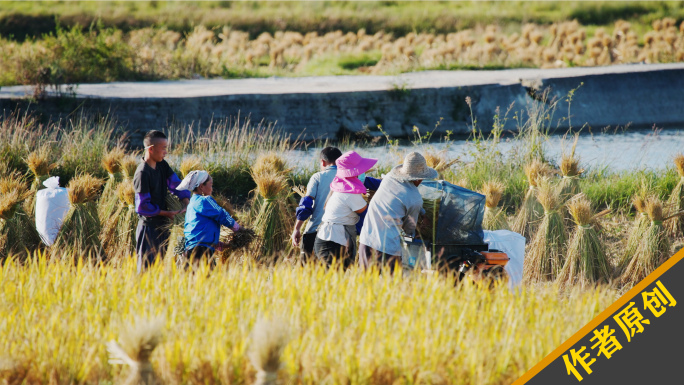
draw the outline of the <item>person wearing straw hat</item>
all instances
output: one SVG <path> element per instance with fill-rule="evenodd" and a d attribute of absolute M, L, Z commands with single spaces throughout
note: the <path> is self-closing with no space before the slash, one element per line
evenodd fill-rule
<path fill-rule="evenodd" d="M 359 244 L 359 265 L 366 267 L 373 263 L 379 263 L 393 269 L 396 263 L 401 263 L 402 243 L 402 233 L 410 236 L 414 235 L 418 219 L 423 204 L 422 197 L 417 187 L 425 179 L 435 179 L 439 175 L 436 170 L 428 166 L 424 157 L 419 152 L 411 152 L 406 156 L 402 165 L 397 166 L 390 171 L 382 181 L 369 206 L 360 235 Z"/>
<path fill-rule="evenodd" d="M 354 261 L 356 254 L 356 225 L 359 220 L 359 215 L 367 209 L 367 204 L 363 197 L 367 190 L 359 176 L 369 170 L 377 163 L 377 159 L 364 158 L 354 151 L 350 151 L 343 154 L 336 160 L 337 170 L 336 175 L 330 186 L 330 193 L 325 204 L 325 209 L 314 245 L 315 256 L 329 265 L 337 258 L 347 267 Z"/>
<path fill-rule="evenodd" d="M 186 256 L 196 262 L 202 257 L 211 257 L 218 246 L 221 226 L 227 227 L 236 232 L 241 229 L 240 225 L 232 218 L 230 214 L 217 203 L 212 196 L 213 188 L 213 180 L 205 170 L 195 170 L 187 174 L 176 189 L 193 192 L 186 210 L 184 230 Z"/>
<path fill-rule="evenodd" d="M 301 261 L 308 261 L 314 254 L 314 245 L 317 233 L 324 211 L 324 203 L 330 192 L 330 185 L 335 177 L 337 172 L 336 161 L 343 153 L 337 148 L 333 147 L 326 147 L 320 151 L 320 171 L 314 174 L 310 179 L 307 185 L 305 196 L 300 199 L 299 205 L 296 210 L 296 223 L 291 238 L 293 245 L 301 248 Z M 304 223 L 308 218 L 308 222 L 302 235 L 301 229 Z"/>

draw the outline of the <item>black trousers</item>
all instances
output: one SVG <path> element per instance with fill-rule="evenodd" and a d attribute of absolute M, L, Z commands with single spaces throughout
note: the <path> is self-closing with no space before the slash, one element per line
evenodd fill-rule
<path fill-rule="evenodd" d="M 140 273 L 145 270 L 156 261 L 158 255 L 163 256 L 165 254 L 167 242 L 170 235 L 169 229 L 164 229 L 163 224 L 157 225 L 150 224 L 139 220 L 136 231 L 137 270 Z"/>
<path fill-rule="evenodd" d="M 316 238 L 317 232 L 302 234 L 301 247 L 301 252 L 300 257 L 303 262 L 308 262 L 314 259 L 314 246 Z"/>
<path fill-rule="evenodd" d="M 336 259 L 342 263 L 345 269 L 349 267 L 354 261 L 356 252 L 355 247 L 347 247 L 332 241 L 323 240 L 319 238 L 316 238 L 314 246 L 314 251 L 317 258 L 323 262 L 330 266 L 333 262 Z"/>

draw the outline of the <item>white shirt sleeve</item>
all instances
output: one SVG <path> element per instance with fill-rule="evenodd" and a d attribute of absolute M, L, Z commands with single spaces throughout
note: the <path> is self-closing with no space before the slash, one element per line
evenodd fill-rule
<path fill-rule="evenodd" d="M 348 194 L 347 198 L 346 203 L 351 210 L 353 211 L 357 211 L 363 209 L 367 204 L 362 195 L 360 194 Z"/>

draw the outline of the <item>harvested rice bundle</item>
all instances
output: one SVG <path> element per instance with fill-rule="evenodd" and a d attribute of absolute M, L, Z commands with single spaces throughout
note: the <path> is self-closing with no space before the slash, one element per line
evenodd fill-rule
<path fill-rule="evenodd" d="M 538 181 L 537 198 L 543 209 L 543 215 L 540 225 L 531 242 L 527 257 L 524 262 L 524 280 L 529 283 L 555 280 L 564 263 L 565 244 L 567 239 L 567 232 L 561 212 L 562 204 L 561 195 L 559 186 L 553 184 L 547 177 Z"/>
<path fill-rule="evenodd" d="M 14 227 L 20 230 L 21 243 L 29 250 L 33 250 L 39 246 L 41 242 L 40 237 L 36 228 L 35 221 L 30 215 L 26 213 L 24 206 L 21 205 L 15 208 L 15 213 L 8 221 L 9 225 Z M 28 188 L 27 184 L 23 178 L 16 175 L 12 176 L 7 176 L 0 178 L 0 196 L 4 196 L 5 194 L 18 193 L 24 203 L 34 194 Z"/>
<path fill-rule="evenodd" d="M 257 375 L 255 385 L 268 385 L 275 384 L 277 380 L 277 372 L 280 368 L 281 364 L 281 356 L 289 341 L 289 331 L 287 325 L 281 321 L 267 321 L 261 318 L 255 325 L 250 336 L 250 342 L 248 350 L 248 356 L 252 364 L 257 370 Z"/>
<path fill-rule="evenodd" d="M 284 174 L 289 172 L 286 161 L 274 152 L 270 152 L 265 154 L 258 156 L 253 166 L 251 167 L 252 173 L 261 174 L 267 171 L 273 171 L 277 173 Z"/>
<path fill-rule="evenodd" d="M 101 240 L 103 248 L 106 252 L 108 257 L 126 257 L 135 253 L 136 241 L 136 229 L 138 221 L 138 215 L 135 209 L 135 192 L 133 184 L 131 180 L 123 180 L 117 187 L 118 206 L 116 210 L 110 218 L 104 222 L 101 234 Z"/>
<path fill-rule="evenodd" d="M 431 153 L 427 152 L 424 156 L 428 166 L 436 170 L 439 174 L 439 178 L 443 179 L 445 171 L 449 169 L 451 166 L 459 161 L 458 159 L 448 159 L 446 155 L 446 151 L 442 151 L 438 153 Z"/>
<path fill-rule="evenodd" d="M 672 218 L 664 218 L 663 211 L 663 202 L 656 196 L 649 196 L 645 201 L 645 211 L 650 222 L 646 231 L 641 236 L 635 253 L 629 262 L 622 276 L 622 283 L 626 285 L 631 284 L 635 284 L 643 279 L 652 272 L 663 262 L 669 257 L 670 246 L 670 242 L 662 222 Z"/>
<path fill-rule="evenodd" d="M 618 264 L 618 271 L 623 272 L 634 257 L 640 241 L 641 239 L 648 229 L 650 221 L 646 212 L 646 199 L 643 191 L 642 193 L 633 197 L 632 202 L 637 212 L 632 228 L 630 229 L 624 253 L 622 255 Z"/>
<path fill-rule="evenodd" d="M 558 277 L 557 282 L 566 287 L 577 285 L 583 288 L 594 284 L 603 279 L 607 280 L 609 276 L 609 265 L 604 248 L 593 225 L 598 218 L 609 213 L 609 209 L 592 216 L 591 203 L 584 194 L 578 194 L 567 203 L 568 211 L 577 225 L 571 237 L 567 250 L 566 261 Z"/>
<path fill-rule="evenodd" d="M 14 190 L 10 192 L 0 194 L 0 258 L 4 259 L 10 255 L 25 252 L 26 248 L 22 232 L 24 231 L 16 217 L 22 203 L 29 193 L 25 191 Z"/>
<path fill-rule="evenodd" d="M 181 163 L 180 168 L 181 178 L 185 178 L 191 171 L 203 170 L 202 162 L 200 158 L 195 156 L 184 157 Z"/>
<path fill-rule="evenodd" d="M 526 194 L 522 204 L 513 224 L 512 230 L 528 238 L 533 234 L 537 226 L 537 223 L 541 218 L 544 212 L 544 209 L 538 200 L 536 192 L 539 182 L 543 178 L 551 174 L 551 169 L 549 165 L 538 160 L 534 160 L 524 168 L 530 186 Z"/>
<path fill-rule="evenodd" d="M 73 178 L 67 186 L 68 195 L 71 207 L 66 216 L 54 244 L 50 247 L 53 252 L 61 252 L 72 251 L 81 256 L 86 256 L 90 253 L 99 251 L 100 247 L 100 222 L 97 213 L 96 200 L 103 181 L 90 175 L 82 174 Z"/>
<path fill-rule="evenodd" d="M 222 244 L 222 249 L 217 251 L 216 255 L 220 260 L 225 261 L 229 258 L 232 253 L 239 250 L 245 250 L 257 240 L 258 236 L 254 230 L 247 228 L 241 228 L 239 232 L 234 232 L 230 229 L 226 228 L 222 228 L 220 235 L 220 241 Z"/>
<path fill-rule="evenodd" d="M 560 169 L 562 175 L 562 179 L 560 183 L 563 196 L 568 197 L 573 196 L 579 193 L 579 177 L 585 171 L 580 169 L 579 168 L 579 158 L 575 157 L 575 152 L 579 134 L 575 134 L 575 138 L 570 152 L 562 154 Z"/>
<path fill-rule="evenodd" d="M 485 208 L 482 226 L 486 230 L 510 230 L 510 227 L 506 219 L 505 212 L 498 205 L 505 189 L 504 184 L 499 181 L 488 181 L 483 184 L 482 193 L 486 197 Z"/>
<path fill-rule="evenodd" d="M 34 176 L 34 180 L 31 186 L 31 191 L 37 191 L 43 188 L 42 183 L 51 175 L 49 175 L 52 170 L 57 167 L 57 163 L 51 162 L 51 153 L 49 147 L 44 146 L 38 150 L 30 153 L 25 160 L 30 170 Z"/>
<path fill-rule="evenodd" d="M 675 157 L 674 161 L 677 171 L 680 177 L 679 181 L 673 190 L 668 200 L 667 205 L 669 212 L 679 212 L 684 210 L 684 155 L 679 154 Z M 684 228 L 684 222 L 680 216 L 677 216 L 668 221 L 665 225 L 668 234 L 672 237 L 676 237 L 681 235 Z"/>
<path fill-rule="evenodd" d="M 109 219 L 116 208 L 118 199 L 116 193 L 117 186 L 123 178 L 121 167 L 121 162 L 125 155 L 124 151 L 120 148 L 116 147 L 104 155 L 102 162 L 103 168 L 107 171 L 109 176 L 105 184 L 98 206 L 98 215 L 102 223 Z"/>
<path fill-rule="evenodd" d="M 285 176 L 275 170 L 266 170 L 260 172 L 252 171 L 252 177 L 257 186 L 257 192 L 262 199 L 258 202 L 259 208 L 254 223 L 254 227 L 262 242 L 262 247 L 265 254 L 270 255 L 275 252 L 283 250 L 286 246 L 291 225 L 285 206 L 289 189 L 287 183 Z"/>
<path fill-rule="evenodd" d="M 154 350 L 162 342 L 162 332 L 163 322 L 159 319 L 148 321 L 137 319 L 135 323 L 125 328 L 119 338 L 121 346 L 114 341 L 111 341 L 106 344 L 110 357 L 109 363 L 114 364 L 124 364 L 129 366 L 131 370 L 130 374 L 123 383 L 125 385 L 155 385 L 161 383 L 155 373 L 151 363 L 150 358 Z"/>
<path fill-rule="evenodd" d="M 124 179 L 133 180 L 136 170 L 139 164 L 139 160 L 133 155 L 127 155 L 120 160 L 120 168 Z"/>

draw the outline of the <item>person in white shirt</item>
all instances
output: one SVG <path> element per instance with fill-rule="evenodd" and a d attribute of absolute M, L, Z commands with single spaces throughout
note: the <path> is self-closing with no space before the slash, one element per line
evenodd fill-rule
<path fill-rule="evenodd" d="M 319 227 L 314 245 L 314 252 L 317 258 L 329 265 L 336 259 L 340 260 L 346 268 L 354 262 L 356 254 L 356 238 L 357 234 L 355 225 L 359 220 L 359 214 L 366 210 L 367 204 L 363 197 L 367 190 L 359 176 L 369 170 L 377 163 L 377 159 L 364 158 L 354 151 L 349 151 L 338 158 L 336 162 L 337 168 L 336 176 L 330 186 L 330 193 L 327 198 L 321 223 Z"/>

